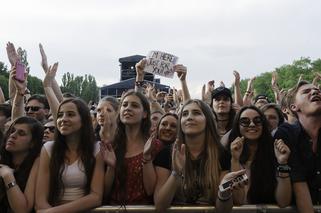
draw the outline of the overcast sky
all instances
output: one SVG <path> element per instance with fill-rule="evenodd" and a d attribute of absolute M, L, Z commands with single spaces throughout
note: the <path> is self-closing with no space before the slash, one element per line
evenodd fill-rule
<path fill-rule="evenodd" d="M 321 57 L 321 1 L 317 0 L 194 0 L 81 0 L 74 1 L 69 0 L 39 0 L 19 1 L 1 1 L 0 22 L 1 26 L 0 39 L 1 44 L 0 53 L 0 61 L 9 64 L 6 54 L 5 47 L 7 41 L 13 42 L 16 47 L 20 46 L 27 50 L 32 75 L 43 78 L 43 72 L 40 66 L 40 55 L 37 43 L 42 42 L 47 54 L 49 63 L 59 61 L 58 82 L 64 72 L 70 72 L 78 75 L 91 74 L 95 76 L 98 86 L 106 85 L 119 81 L 119 58 L 137 54 L 145 55 L 151 50 L 159 50 L 174 54 L 179 57 L 179 62 L 188 67 L 187 80 L 193 97 L 199 97 L 201 86 L 209 80 L 224 81 L 229 87 L 233 80 L 233 70 L 238 70 L 243 78 L 247 78 L 269 71 L 284 64 L 289 64 L 301 57 L 310 57 L 314 60 Z M 174 79 L 161 78 L 162 83 L 180 87 L 176 75 Z"/>

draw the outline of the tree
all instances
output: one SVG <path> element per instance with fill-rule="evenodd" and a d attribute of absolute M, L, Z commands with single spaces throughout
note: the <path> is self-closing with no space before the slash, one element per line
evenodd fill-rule
<path fill-rule="evenodd" d="M 98 100 L 98 89 L 95 78 L 91 75 L 79 76 L 73 76 L 75 75 L 68 72 L 63 75 L 62 80 L 62 84 L 61 88 L 62 92 L 68 92 L 80 97 L 87 102 L 91 100 L 96 101 Z"/>

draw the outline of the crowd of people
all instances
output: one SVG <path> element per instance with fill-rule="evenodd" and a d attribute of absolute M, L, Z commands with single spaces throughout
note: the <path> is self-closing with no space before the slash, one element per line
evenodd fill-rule
<path fill-rule="evenodd" d="M 23 80 L 17 80 L 17 63 L 21 61 L 13 44 L 9 42 L 7 46 L 8 57 L 11 64 L 9 84 L 9 101 L 0 96 L 0 212 L 35 212 L 40 213 L 69 212 L 82 212 L 104 205 L 155 205 L 157 212 L 163 212 L 172 205 L 214 205 L 217 212 L 230 212 L 233 206 L 248 204 L 273 204 L 283 207 L 295 205 L 301 213 L 314 212 L 313 205 L 321 205 L 321 94 L 318 82 L 320 75 L 311 83 L 300 79 L 288 92 L 278 88 L 276 73 L 272 77 L 271 86 L 275 95 L 275 101 L 270 100 L 265 94 L 254 95 L 253 83 L 255 78 L 250 79 L 245 94 L 241 94 L 239 73 L 235 71 L 234 94 L 222 84 L 216 88 L 211 80 L 203 87 L 201 100 L 191 98 L 186 80 L 187 68 L 183 65 L 175 65 L 174 69 L 181 83 L 181 89 L 170 89 L 170 91 L 159 91 L 152 85 L 144 81 L 145 58 L 136 64 L 136 81 L 133 89 L 125 92 L 120 99 L 108 96 L 101 99 L 98 104 L 87 103 L 71 94 L 62 94 L 55 78 L 58 67 L 58 62 L 49 67 L 43 46 L 39 45 L 42 61 L 42 67 L 45 73 L 43 84 L 45 94 L 29 94 L 26 72 Z"/>

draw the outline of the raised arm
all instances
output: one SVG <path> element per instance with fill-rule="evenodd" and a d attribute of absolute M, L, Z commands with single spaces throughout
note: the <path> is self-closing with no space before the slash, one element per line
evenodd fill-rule
<path fill-rule="evenodd" d="M 238 137 L 231 143 L 230 147 L 231 155 L 232 156 L 231 161 L 231 171 L 234 172 L 239 171 L 243 169 L 241 165 L 239 160 L 242 152 L 243 150 L 244 141 L 244 137 Z M 244 188 L 240 188 L 239 190 L 234 190 L 233 195 L 233 200 L 234 204 L 239 205 L 243 205 L 245 200 L 245 193 Z"/>
<path fill-rule="evenodd" d="M 187 68 L 184 66 L 180 64 L 174 66 L 174 70 L 177 74 L 177 75 L 180 80 L 183 93 L 183 102 L 185 102 L 190 99 L 191 99 L 187 84 L 186 80 Z"/>
<path fill-rule="evenodd" d="M 138 62 L 135 66 L 136 70 L 136 78 L 135 87 L 135 91 L 139 92 L 143 94 L 144 90 L 143 86 L 144 76 L 144 68 L 147 61 L 146 59 L 142 59 L 142 60 Z"/>
<path fill-rule="evenodd" d="M 8 58 L 12 68 L 13 67 L 14 67 L 18 61 L 19 59 L 19 57 L 13 44 L 14 43 L 8 42 L 6 48 Z M 11 78 L 9 78 L 9 99 L 11 102 L 12 104 L 15 94 L 15 86 L 14 86 Z"/>
<path fill-rule="evenodd" d="M 55 65 L 49 67 L 46 73 L 45 77 L 43 81 L 43 85 L 46 96 L 52 113 L 55 121 L 57 117 L 58 105 L 59 107 L 59 102 L 56 95 L 55 94 L 52 86 L 55 78 L 58 67 L 58 63 L 53 64 Z"/>
<path fill-rule="evenodd" d="M 275 194 L 276 199 L 277 203 L 280 207 L 285 207 L 289 205 L 290 205 L 292 192 L 290 176 L 289 171 L 278 171 L 277 174 L 277 186 Z M 288 159 L 290 155 L 290 150 L 286 144 L 284 143 L 282 139 L 279 139 L 274 141 L 274 150 L 277 161 L 279 165 L 287 165 L 288 163 Z"/>
<path fill-rule="evenodd" d="M 318 87 L 319 87 L 318 81 L 320 81 L 321 79 L 321 74 L 317 72 L 316 71 L 315 76 L 313 80 L 312 84 Z"/>
<path fill-rule="evenodd" d="M 10 71 L 10 78 L 14 87 L 15 87 L 15 95 L 13 101 L 12 107 L 11 120 L 13 121 L 17 118 L 22 116 L 25 114 L 24 105 L 24 96 L 27 86 L 27 79 L 28 73 L 25 73 L 25 78 L 24 82 L 21 82 L 15 79 L 16 73 L 15 67 L 14 66 L 12 71 Z"/>
<path fill-rule="evenodd" d="M 0 85 L 0 104 L 4 103 L 5 101 L 5 99 L 3 91 Z"/>
<path fill-rule="evenodd" d="M 247 87 L 247 89 L 244 95 L 243 100 L 243 104 L 244 106 L 248 106 L 252 104 L 251 101 L 252 103 L 252 98 L 254 94 L 253 83 L 256 78 L 257 77 L 255 77 L 251 78 L 248 82 Z"/>
<path fill-rule="evenodd" d="M 203 86 L 202 91 L 202 100 L 208 104 L 209 105 L 210 105 L 212 100 L 211 99 L 212 91 L 213 91 L 215 87 L 214 85 L 215 81 L 213 80 L 209 81 L 208 80 L 207 87 L 206 89 L 205 85 Z"/>
<path fill-rule="evenodd" d="M 157 111 L 163 112 L 163 110 L 161 106 L 157 101 L 156 97 L 155 96 L 155 90 L 154 86 L 150 85 L 152 84 L 147 84 L 146 92 L 146 96 L 149 101 L 150 105 L 151 112 L 156 111 Z"/>
<path fill-rule="evenodd" d="M 275 103 L 280 104 L 281 102 L 281 96 L 279 87 L 277 81 L 277 74 L 275 70 L 274 72 L 272 72 L 271 86 L 272 90 L 274 93 L 275 99 Z"/>
<path fill-rule="evenodd" d="M 55 95 L 59 102 L 61 102 L 63 100 L 63 96 L 59 86 L 55 78 L 52 79 L 52 84 L 51 86 L 53 90 Z M 43 69 L 45 73 L 46 74 L 49 70 L 47 59 L 47 57 L 43 48 L 42 44 L 39 44 L 40 51 L 42 59 L 41 64 Z"/>
<path fill-rule="evenodd" d="M 234 69 L 233 74 L 235 78 L 234 83 L 234 100 L 235 98 L 234 102 L 240 106 L 243 106 L 243 101 L 241 93 L 240 84 L 240 74 L 236 71 Z"/>

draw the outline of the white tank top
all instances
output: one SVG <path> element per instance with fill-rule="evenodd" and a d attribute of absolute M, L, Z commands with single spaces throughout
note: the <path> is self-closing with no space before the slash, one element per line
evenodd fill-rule
<path fill-rule="evenodd" d="M 80 198 L 84 196 L 85 194 L 85 190 L 86 180 L 87 182 L 85 171 L 82 162 L 77 159 L 76 161 L 69 165 L 65 163 L 65 167 L 62 176 L 62 181 L 64 185 L 64 192 L 61 199 L 63 201 L 72 201 Z M 52 148 L 54 143 L 54 141 L 49 141 L 44 144 L 45 149 L 50 157 L 51 157 Z M 94 156 L 96 156 L 100 149 L 99 143 L 96 143 L 94 149 Z"/>

